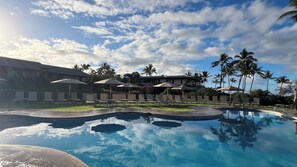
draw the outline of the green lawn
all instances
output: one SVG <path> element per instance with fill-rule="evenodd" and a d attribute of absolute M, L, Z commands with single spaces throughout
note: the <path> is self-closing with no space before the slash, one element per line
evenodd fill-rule
<path fill-rule="evenodd" d="M 4 104 L 0 104 L 0 111 L 3 110 L 14 110 L 23 109 L 42 110 L 60 112 L 83 112 L 95 110 L 107 110 L 111 107 L 104 106 L 100 106 L 94 107 L 94 105 L 90 104 L 65 104 L 43 103 L 34 103 L 16 104 L 6 103 Z M 134 103 L 126 105 L 124 104 L 116 106 L 115 108 L 122 109 L 139 109 L 156 110 L 160 111 L 176 113 L 179 112 L 189 112 L 193 111 L 192 107 L 206 106 L 210 106 L 219 107 L 219 106 L 226 107 L 231 107 L 228 105 L 223 105 L 201 104 L 190 104 L 170 105 L 148 104 L 141 104 Z M 276 108 L 272 106 L 237 106 L 235 107 L 240 107 L 257 109 L 272 110 L 270 111 L 284 112 L 289 113 L 293 115 L 297 115 L 297 112 L 293 110 L 295 109 L 285 108 L 279 108 L 281 107 Z"/>

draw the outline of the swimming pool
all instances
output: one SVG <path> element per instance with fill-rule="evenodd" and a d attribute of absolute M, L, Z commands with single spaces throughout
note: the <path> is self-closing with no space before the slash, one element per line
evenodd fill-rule
<path fill-rule="evenodd" d="M 264 113 L 243 111 L 237 111 L 225 110 L 224 118 L 212 120 L 194 121 L 167 120 L 149 116 L 149 115 L 133 113 L 103 118 L 97 117 L 78 119 L 44 119 L 21 116 L 0 116 L 0 144 L 22 144 L 49 147 L 64 151 L 77 157 L 90 166 L 188 166 L 203 166 L 236 167 L 240 166 L 244 167 L 257 166 L 265 167 L 278 166 L 296 166 L 297 143 L 296 126 L 294 122 L 275 116 Z"/>

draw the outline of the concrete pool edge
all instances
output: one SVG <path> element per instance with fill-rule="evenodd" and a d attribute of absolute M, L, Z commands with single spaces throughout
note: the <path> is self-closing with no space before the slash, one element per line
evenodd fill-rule
<path fill-rule="evenodd" d="M 25 145 L 16 145 L 4 144 L 0 144 L 0 166 L 48 166 L 81 167 L 87 167 L 87 165 L 83 162 L 74 156 L 59 150 L 54 149 L 50 148 L 33 146 Z"/>
<path fill-rule="evenodd" d="M 84 112 L 68 112 L 66 113 L 43 110 L 32 110 L 4 111 L 0 111 L 1 116 L 2 115 L 10 115 L 27 116 L 39 118 L 58 119 L 74 119 L 94 117 L 100 117 L 98 116 L 106 117 L 110 117 L 115 116 L 119 114 L 131 113 L 135 113 L 144 114 L 161 118 L 173 119 L 178 120 L 203 120 L 220 118 L 223 114 L 223 112 L 214 108 L 215 107 L 193 107 L 193 111 L 192 112 L 188 112 L 178 113 L 161 111 L 157 110 L 143 109 L 122 109 L 100 110 L 95 110 Z"/>

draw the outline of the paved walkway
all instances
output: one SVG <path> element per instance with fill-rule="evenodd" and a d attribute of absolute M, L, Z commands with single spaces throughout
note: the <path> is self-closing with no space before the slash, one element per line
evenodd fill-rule
<path fill-rule="evenodd" d="M 52 167 L 52 166 L 59 167 L 86 167 L 88 166 L 77 158 L 69 154 L 56 150 L 48 148 L 32 146 L 16 145 L 0 145 L 0 166 L 7 167 L 13 167 L 18 166 L 25 167 L 29 166 L 33 167 L 37 166 Z"/>
<path fill-rule="evenodd" d="M 212 107 L 194 107 L 192 112 L 167 112 L 148 109 L 121 109 L 113 108 L 106 110 L 96 110 L 81 112 L 58 112 L 43 110 L 20 110 L 0 111 L 0 114 L 9 115 L 21 115 L 34 117 L 47 118 L 79 118 L 83 117 L 102 116 L 113 116 L 119 113 L 135 112 L 138 113 L 145 114 L 149 114 L 156 117 L 160 117 L 164 118 L 190 120 L 213 119 L 218 118 L 222 116 L 223 112 L 216 109 Z"/>

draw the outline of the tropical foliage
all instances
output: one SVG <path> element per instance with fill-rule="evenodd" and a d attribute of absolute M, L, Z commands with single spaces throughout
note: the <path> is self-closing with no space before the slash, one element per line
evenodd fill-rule
<path fill-rule="evenodd" d="M 297 0 L 289 0 L 289 4 L 288 6 L 291 10 L 288 11 L 282 14 L 278 17 L 278 20 L 286 18 L 289 18 L 295 22 L 297 22 Z"/>
<path fill-rule="evenodd" d="M 145 74 L 147 76 L 152 76 L 153 73 L 157 74 L 156 69 L 153 65 L 154 64 L 150 64 L 147 66 L 142 70 L 144 72 L 141 74 Z"/>

